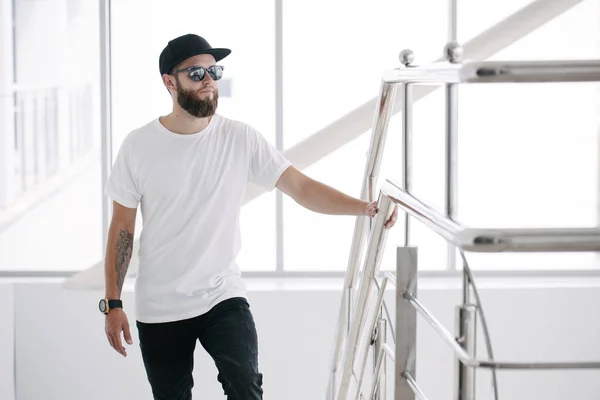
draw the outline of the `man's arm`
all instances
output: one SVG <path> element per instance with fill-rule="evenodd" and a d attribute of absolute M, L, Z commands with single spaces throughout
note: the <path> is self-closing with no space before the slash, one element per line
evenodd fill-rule
<path fill-rule="evenodd" d="M 347 195 L 333 188 L 311 178 L 305 175 L 291 165 L 281 176 L 276 185 L 277 188 L 289 196 L 299 204 L 304 207 L 312 211 L 325 214 L 336 215 L 363 215 L 371 217 L 375 216 L 378 211 L 376 200 L 370 203 Z M 396 205 L 393 212 L 386 222 L 384 227 L 387 229 L 391 228 L 397 220 L 398 208 Z"/>
<path fill-rule="evenodd" d="M 313 179 L 305 175 L 291 165 L 281 176 L 276 185 L 277 188 L 290 197 L 302 206 L 310 210 L 318 213 L 334 215 L 369 215 L 369 203 L 347 195 L 331 187 Z"/>
<path fill-rule="evenodd" d="M 105 262 L 105 298 L 110 299 L 120 299 L 126 274 L 128 269 L 133 250 L 133 242 L 137 209 L 127 208 L 113 201 L 113 215 L 108 234 Z M 126 350 L 121 341 L 121 332 L 127 344 L 132 344 L 129 324 L 125 311 L 116 307 L 108 312 L 105 323 L 105 331 L 110 345 L 123 356 L 127 355 Z"/>
<path fill-rule="evenodd" d="M 123 206 L 116 202 L 113 202 L 113 215 L 108 234 L 105 262 L 105 296 L 109 299 L 119 299 L 121 295 L 124 282 L 133 250 L 133 242 L 137 209 L 128 208 Z"/>

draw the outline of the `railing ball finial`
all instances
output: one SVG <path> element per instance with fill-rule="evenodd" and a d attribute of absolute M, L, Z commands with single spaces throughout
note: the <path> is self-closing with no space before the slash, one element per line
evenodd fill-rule
<path fill-rule="evenodd" d="M 400 51 L 399 58 L 401 63 L 405 66 L 409 66 L 414 60 L 414 54 L 411 50 L 407 49 Z"/>
<path fill-rule="evenodd" d="M 462 62 L 463 58 L 463 49 L 461 45 L 456 42 L 452 41 L 445 45 L 444 50 L 444 57 L 451 63 L 458 63 Z"/>

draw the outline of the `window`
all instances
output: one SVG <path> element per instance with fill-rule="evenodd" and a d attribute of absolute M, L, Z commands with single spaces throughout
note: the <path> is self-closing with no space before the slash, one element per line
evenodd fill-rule
<path fill-rule="evenodd" d="M 597 142 L 599 93 L 597 84 L 545 84 L 541 85 L 461 85 L 459 100 L 459 189 L 458 220 L 468 225 L 490 227 L 597 226 Z M 447 3 L 438 1 L 407 3 L 380 1 L 367 9 L 339 2 L 284 4 L 284 63 L 285 147 L 289 148 L 355 109 L 378 94 L 381 70 L 398 65 L 397 54 L 402 48 L 411 48 L 416 55 L 415 64 L 429 63 L 441 56 L 447 33 Z M 315 215 L 286 200 L 284 211 L 285 268 L 290 269 L 317 270 L 345 270 L 355 219 Z M 598 29 L 598 3 L 587 0 L 494 56 L 494 60 L 598 58 L 600 50 L 596 41 Z M 439 89 L 414 105 L 413 128 L 413 194 L 442 210 L 444 194 L 444 92 Z M 368 131 L 307 169 L 308 174 L 350 194 L 359 195 L 370 135 Z M 538 255 L 534 264 L 530 255 L 470 256 L 474 267 L 492 269 L 554 268 L 575 269 L 596 267 L 594 254 Z M 475 1 L 459 2 L 459 41 L 465 42 L 529 3 L 521 0 L 490 4 Z M 447 264 L 446 242 L 415 220 L 411 225 L 410 243 L 420 247 L 420 269 L 445 269 Z M 388 178 L 399 179 L 401 171 L 400 115 L 391 120 L 378 186 Z M 395 245 L 404 243 L 400 228 L 390 231 L 382 268 L 395 268 Z M 303 12 L 319 7 L 318 16 Z M 369 65 L 377 65 L 379 70 L 369 74 Z M 308 32 L 302 29 L 308 20 L 312 26 Z M 564 208 L 568 203 L 578 210 Z"/>
<path fill-rule="evenodd" d="M 459 220 L 468 225 L 479 227 L 593 227 L 598 225 L 598 130 L 600 126 L 600 94 L 597 83 L 547 83 L 543 84 L 484 85 L 461 86 L 459 97 Z M 493 60 L 508 60 L 591 59 L 600 57 L 598 42 L 600 4 L 596 1 L 584 1 L 541 28 L 494 56 Z M 584 269 L 597 268 L 597 256 L 592 253 L 571 254 L 532 254 L 470 255 L 474 268 L 491 269 Z M 480 9 L 476 15 L 465 16 L 462 25 L 467 26 L 480 24 L 481 13 Z M 472 8 L 479 7 L 473 1 Z"/>
<path fill-rule="evenodd" d="M 284 265 L 286 270 L 316 271 L 331 270 L 342 271 L 346 269 L 353 232 L 355 218 L 347 216 L 333 216 L 314 213 L 300 206 L 285 196 L 284 201 Z M 360 194 L 361 177 L 364 171 L 365 151 L 368 147 L 368 137 L 364 135 L 337 150 L 304 171 L 308 175 L 342 191 L 356 196 Z"/>
<path fill-rule="evenodd" d="M 312 0 L 306 2 L 285 2 L 283 10 L 284 76 L 284 146 L 289 148 L 336 120 L 348 114 L 378 94 L 382 71 L 398 65 L 398 54 L 404 48 L 414 48 L 420 61 L 428 60 L 441 52 L 439 45 L 445 33 L 445 8 L 436 0 L 413 3 L 379 0 L 367 7 L 342 1 L 319 2 Z M 284 204 L 284 254 L 285 268 L 295 270 L 346 270 L 355 218 L 313 214 L 286 200 Z M 370 137 L 370 129 L 357 138 L 308 168 L 305 173 L 353 196 L 359 196 L 363 177 Z M 394 161 L 387 150 L 381 177 L 387 177 L 385 169 L 399 177 L 400 171 L 393 168 Z M 394 129 L 390 128 L 387 144 L 393 143 Z M 420 18 L 426 18 L 431 24 L 420 24 Z M 312 29 L 304 29 L 309 22 Z M 388 252 L 393 247 L 389 241 Z M 401 16 L 411 15 L 410 19 Z"/>
<path fill-rule="evenodd" d="M 7 54 L 1 54 L 2 71 L 12 70 L 13 74 L 1 74 L 0 85 L 3 93 L 13 93 L 12 97 L 3 97 L 4 105 L 0 110 L 0 153 L 0 270 L 76 270 L 87 268 L 102 257 L 101 196 L 99 112 L 99 66 L 98 7 L 95 2 L 81 0 L 65 2 L 14 2 L 14 38 L 3 43 L 14 43 L 14 47 L 2 48 Z M 0 35 L 12 35 L 12 31 L 3 28 Z"/>

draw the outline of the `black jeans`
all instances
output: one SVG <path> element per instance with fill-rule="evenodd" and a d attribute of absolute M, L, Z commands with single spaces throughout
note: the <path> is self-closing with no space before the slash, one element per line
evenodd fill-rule
<path fill-rule="evenodd" d="M 148 378 L 155 400 L 188 400 L 192 398 L 192 388 L 194 384 L 192 373 L 194 359 L 193 355 L 197 339 L 215 362 L 218 372 L 217 379 L 222 385 L 225 394 L 229 400 L 255 400 L 262 399 L 262 375 L 258 369 L 258 350 L 257 335 L 254 320 L 247 300 L 243 298 L 232 298 L 219 303 L 208 312 L 195 318 L 165 323 L 144 323 L 137 321 L 137 325 L 142 356 Z"/>

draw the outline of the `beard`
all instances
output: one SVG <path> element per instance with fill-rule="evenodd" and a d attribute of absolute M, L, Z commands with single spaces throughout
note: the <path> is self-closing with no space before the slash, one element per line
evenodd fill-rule
<path fill-rule="evenodd" d="M 212 117 L 216 111 L 218 103 L 218 89 L 214 89 L 212 99 L 208 97 L 204 99 L 199 98 L 197 91 L 184 89 L 179 85 L 177 96 L 177 102 L 184 110 L 194 117 L 201 118 Z"/>

